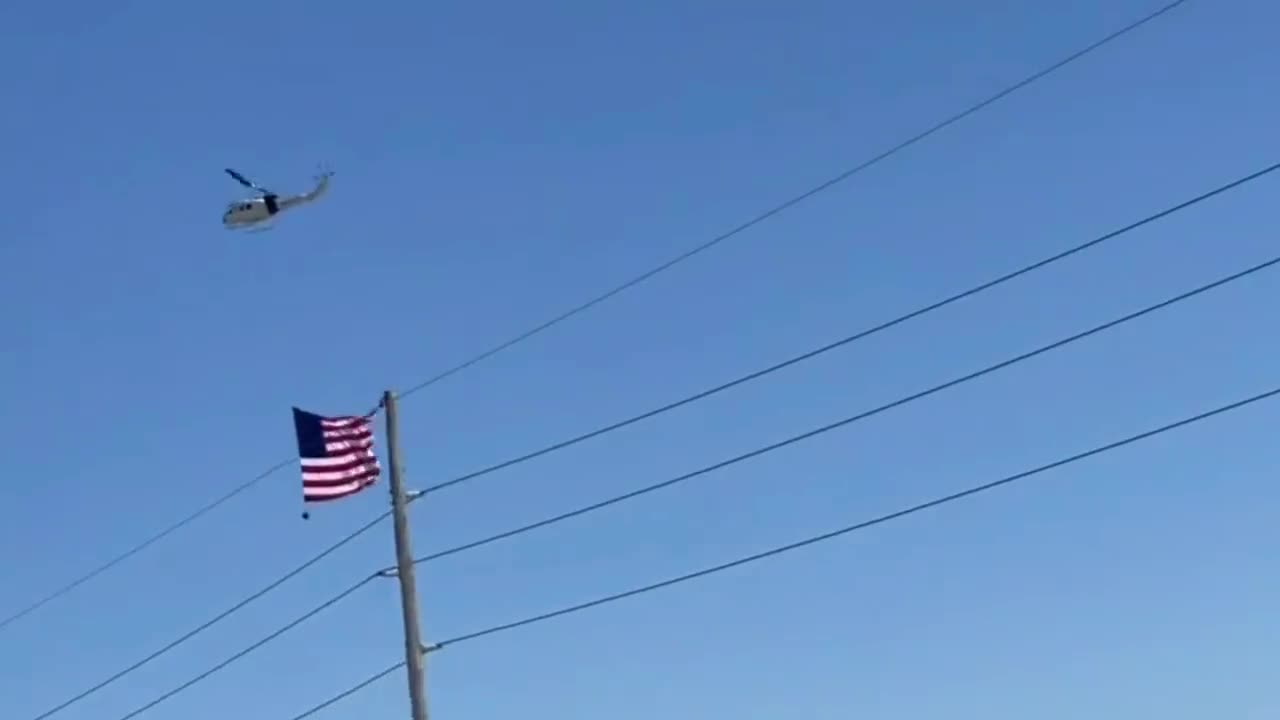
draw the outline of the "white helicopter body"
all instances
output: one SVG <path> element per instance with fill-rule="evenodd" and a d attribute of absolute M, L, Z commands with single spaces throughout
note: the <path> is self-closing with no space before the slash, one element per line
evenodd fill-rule
<path fill-rule="evenodd" d="M 302 194 L 290 196 L 281 196 L 257 185 L 234 170 L 228 168 L 224 171 L 243 185 L 260 193 L 259 197 L 239 200 L 229 203 L 222 216 L 223 225 L 228 229 L 267 229 L 267 225 L 282 211 L 311 202 L 318 198 L 326 191 L 332 172 L 322 172 L 316 178 L 316 186 L 310 191 Z"/>

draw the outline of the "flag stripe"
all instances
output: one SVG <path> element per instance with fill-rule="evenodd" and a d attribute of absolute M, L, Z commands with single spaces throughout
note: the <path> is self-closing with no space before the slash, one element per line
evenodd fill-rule
<path fill-rule="evenodd" d="M 366 484 L 353 484 L 342 488 L 313 490 L 306 498 L 306 502 L 321 502 L 337 500 L 353 495 L 368 487 L 370 483 Z"/>
<path fill-rule="evenodd" d="M 317 473 L 304 471 L 303 476 L 304 488 L 338 484 L 344 484 L 367 477 L 376 478 L 379 474 L 380 468 L 374 463 L 370 465 L 365 465 L 338 472 L 327 472 Z"/>
<path fill-rule="evenodd" d="M 370 453 L 364 456 L 356 455 L 346 455 L 324 460 L 317 460 L 305 459 L 300 462 L 304 480 L 315 479 L 323 479 L 339 475 L 347 474 L 354 470 L 360 470 L 371 464 L 377 465 L 377 458 Z"/>

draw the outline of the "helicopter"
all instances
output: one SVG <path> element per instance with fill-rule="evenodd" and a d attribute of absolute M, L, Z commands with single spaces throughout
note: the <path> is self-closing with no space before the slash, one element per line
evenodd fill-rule
<path fill-rule="evenodd" d="M 224 227 L 235 230 L 248 229 L 255 231 L 267 230 L 277 214 L 285 210 L 314 201 L 326 191 L 329 179 L 334 174 L 330 171 L 323 171 L 315 177 L 316 185 L 311 191 L 302 194 L 283 197 L 258 185 L 233 169 L 225 168 L 225 172 L 242 185 L 259 193 L 259 197 L 234 201 L 228 205 L 222 217 Z"/>

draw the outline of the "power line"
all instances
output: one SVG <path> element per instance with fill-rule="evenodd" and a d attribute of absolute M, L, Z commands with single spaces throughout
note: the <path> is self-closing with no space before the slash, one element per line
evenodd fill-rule
<path fill-rule="evenodd" d="M 331 606 L 336 604 L 363 587 L 378 576 L 371 575 L 344 590 L 307 613 L 297 618 L 254 643 L 229 657 L 182 684 L 161 695 L 121 717 L 120 720 L 129 720 L 169 699 L 244 657 Z"/>
<path fill-rule="evenodd" d="M 629 425 L 759 378 L 938 309 L 963 298 L 971 296 L 1127 233 L 1269 174 L 1280 169 L 1280 163 L 1275 163 L 1122 227 L 947 298 L 779 363 L 664 406 L 525 455 L 430 487 L 427 492 L 452 486 L 622 428 Z M 188 641 L 307 569 L 390 516 L 387 511 L 280 578 L 156 651 L 31 720 L 43 720 L 106 687 Z M 527 525 L 416 559 L 414 563 L 422 563 L 473 549 L 557 523 L 670 486 L 777 449 L 769 447 L 675 478 Z M 1265 263 L 1139 312 L 996 365 L 869 411 L 842 422 L 854 422 L 1003 368 L 1162 308 L 1269 266 Z M 809 435 L 783 441 L 784 446 L 813 436 Z M 843 425 L 837 424 L 813 432 L 819 435 Z"/>
<path fill-rule="evenodd" d="M 554 524 L 716 471 L 803 441 L 970 381 L 1100 333 L 1279 264 L 1280 255 L 1271 259 L 1133 312 L 979 370 L 880 406 L 670 479 L 599 502 L 480 540 L 463 544 L 417 559 L 414 563 L 424 563 L 470 550 Z M 331 598 L 300 616 L 284 627 L 149 703 L 116 720 L 127 720 L 190 687 L 331 606 L 372 579 L 368 577 L 336 598 Z M 384 570 L 374 574 L 376 578 L 388 571 Z"/>
<path fill-rule="evenodd" d="M 1027 87 L 1186 3 L 1189 0 L 1176 0 L 1166 5 L 986 98 L 867 160 L 730 230 L 588 301 L 428 379 L 413 386 L 399 396 L 404 398 L 467 369 L 540 333 L 598 305 L 627 290 L 833 187 L 944 129 Z M 0 629 L 22 618 L 112 568 L 228 501 L 294 461 L 290 459 L 276 464 L 253 479 L 160 532 L 16 613 L 0 621 Z"/>
<path fill-rule="evenodd" d="M 520 527 L 416 559 L 414 563 L 423 563 L 520 535 L 675 485 L 818 436 L 990 374 L 1092 336 L 1236 281 L 1280 263 L 1280 255 L 1271 259 L 1141 309 L 978 370 L 874 408 L 713 464 L 679 476 Z"/>
<path fill-rule="evenodd" d="M 1007 485 L 1102 454 L 1280 395 L 1280 386 L 1270 390 L 1134 435 L 1046 464 L 868 520 L 720 564 L 650 584 L 559 609 L 457 636 L 431 645 L 427 651 L 434 651 L 487 636 L 509 631 L 696 580 L 866 529 Z M 291 719 L 302 720 L 359 691 L 401 667 L 402 663 L 377 674 Z"/>
<path fill-rule="evenodd" d="M 406 663 L 402 661 L 369 677 L 360 683 L 295 716 L 290 720 L 303 720 L 348 697 L 403 667 Z"/>
<path fill-rule="evenodd" d="M 817 348 L 810 350 L 768 367 L 754 371 L 730 381 L 698 392 L 681 399 L 579 435 L 431 486 L 423 490 L 424 494 L 441 490 L 514 466 L 612 432 L 710 397 L 732 388 L 761 378 L 899 325 L 980 293 L 1084 251 L 1260 178 L 1280 169 L 1280 162 L 1241 177 L 1098 237 L 963 291 Z"/>
<path fill-rule="evenodd" d="M 786 545 L 777 547 L 745 557 L 641 587 L 549 612 L 458 636 L 432 645 L 429 651 L 530 625 L 704 577 L 848 534 L 974 495 L 1134 443 L 1280 394 L 1280 386 L 1273 389 L 1170 424 L 1097 447 L 1090 450 L 1025 471 L 888 514 Z"/>
<path fill-rule="evenodd" d="M 272 474 L 293 462 L 286 461 L 277 464 L 164 529 L 71 582 L 61 587 L 22 609 L 0 620 L 0 629 L 20 620 L 51 602 L 63 596 L 170 535 L 237 496 Z"/>
<path fill-rule="evenodd" d="M 1103 243 L 1279 170 L 1280 163 L 1275 163 L 1145 217 L 1137 221 L 944 299 L 779 363 L 664 406 L 525 455 L 430 487 L 427 492 L 452 486 L 619 429 L 767 375 L 933 311 Z M 102 689 L 172 650 L 271 591 L 390 516 L 389 510 L 277 580 L 151 654 L 31 720 L 43 720 Z M 778 446 L 761 449 L 694 472 L 527 525 L 416 559 L 414 563 L 422 563 L 473 549 L 551 525 L 662 489 L 813 436 L 813 434 L 790 439 Z M 1203 292 L 1240 277 L 1236 275 L 1136 313 L 1040 349 L 861 414 L 844 422 L 853 422 L 941 391 L 1080 339 Z M 812 432 L 819 435 L 843 425 L 838 424 Z M 1269 266 L 1265 264 L 1243 271 L 1248 274 Z"/>
<path fill-rule="evenodd" d="M 261 589 L 243 599 L 224 611 L 147 656 L 37 716 L 31 720 L 44 720 L 114 683 L 181 645 L 275 589 L 374 527 L 392 514 L 388 511 L 329 546 L 323 551 Z M 266 639 L 244 651 L 185 685 L 181 689 L 188 687 L 289 629 L 336 602 L 365 584 L 370 579 L 366 579 L 318 608 L 274 633 Z M 128 719 L 179 691 L 175 691 L 126 716 L 122 720 Z"/>
<path fill-rule="evenodd" d="M 1176 8 L 1188 0 L 1176 0 L 1163 7 L 1007 87 L 979 102 L 947 118 L 869 159 L 770 209 L 726 232 L 582 304 L 458 365 L 412 387 L 401 395 L 407 396 L 447 378 L 583 312 L 743 232 L 833 187 L 963 119 L 1026 87 Z"/>

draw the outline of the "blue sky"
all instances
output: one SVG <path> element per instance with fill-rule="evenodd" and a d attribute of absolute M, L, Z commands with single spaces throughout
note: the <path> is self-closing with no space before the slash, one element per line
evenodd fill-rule
<path fill-rule="evenodd" d="M 290 405 L 334 413 L 366 410 L 385 386 L 408 387 L 727 229 L 1158 7 L 1148 0 L 1077 3 L 807 2 L 384 4 L 87 2 L 70 1 L 0 9 L 3 174 L 0 250 L 2 425 L 7 482 L 0 483 L 0 616 L 16 610 L 293 452 Z M 1277 444 L 1273 401 L 1006 489 L 700 582 L 433 653 L 427 676 L 434 716 L 456 718 L 843 717 L 1269 717 L 1275 714 Z M 426 486 L 652 407 L 832 340 L 1122 225 L 1278 160 L 1274 2 L 1194 0 L 1136 33 L 802 205 L 579 317 L 407 399 L 401 408 L 408 483 Z M 1040 464 L 1273 386 L 1275 270 L 1015 368 L 717 474 L 514 540 L 419 567 L 425 637 L 442 639 L 758 551 Z M 1271 177 L 1007 286 L 697 405 L 415 503 L 414 546 L 421 555 L 694 469 L 947 380 L 1268 258 L 1274 250 Z M 164 644 L 288 570 L 385 508 L 385 487 L 300 520 L 298 479 L 289 469 L 77 591 L 0 631 L 0 705 L 6 718 L 29 719 Z M 288 718 L 401 658 L 398 597 L 391 580 L 366 590 L 139 718 Z M 117 719 L 393 559 L 388 528 L 370 533 L 206 634 L 55 716 L 64 720 Z M 336 169 L 331 195 L 261 235 L 228 235 L 217 216 L 240 189 L 220 171 L 227 165 L 282 190 L 304 189 L 317 162 Z M 405 680 L 400 672 L 316 717 L 405 716 Z"/>

